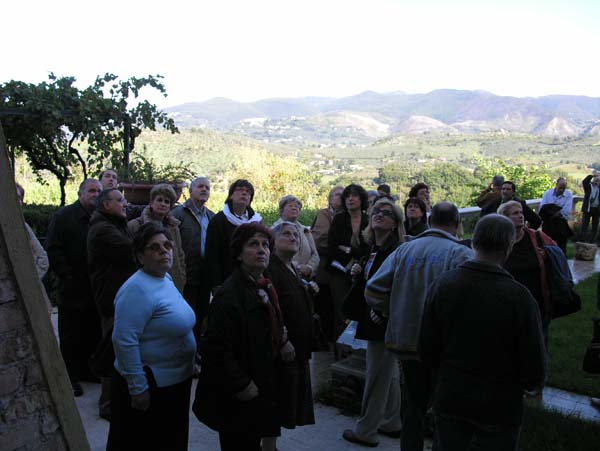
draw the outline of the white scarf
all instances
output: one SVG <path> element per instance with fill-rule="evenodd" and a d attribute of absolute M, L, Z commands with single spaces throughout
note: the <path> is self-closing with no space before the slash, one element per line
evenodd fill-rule
<path fill-rule="evenodd" d="M 259 222 L 263 219 L 259 214 L 255 212 L 251 218 L 246 219 L 238 216 L 233 213 L 230 209 L 228 204 L 226 204 L 222 210 L 227 219 L 232 225 L 239 226 L 246 223 L 255 222 Z"/>

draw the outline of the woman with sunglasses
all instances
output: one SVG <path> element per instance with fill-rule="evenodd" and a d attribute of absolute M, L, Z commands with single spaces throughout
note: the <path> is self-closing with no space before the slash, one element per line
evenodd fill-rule
<path fill-rule="evenodd" d="M 374 203 L 370 213 L 369 224 L 363 232 L 364 241 L 370 245 L 370 253 L 350 269 L 355 282 L 345 305 L 351 304 L 355 307 L 346 310 L 358 323 L 356 334 L 357 339 L 367 340 L 366 363 L 366 375 L 360 416 L 354 428 L 345 430 L 342 437 L 348 441 L 370 447 L 378 446 L 377 433 L 383 434 L 395 438 L 399 437 L 401 428 L 399 367 L 396 357 L 385 350 L 384 337 L 387 325 L 387 319 L 381 316 L 370 308 L 364 298 L 365 283 L 378 269 L 386 258 L 404 241 L 405 233 L 401 208 L 390 199 L 382 198 Z"/>
<path fill-rule="evenodd" d="M 169 273 L 173 259 L 173 244 L 170 233 L 160 224 L 150 222 L 141 226 L 134 238 L 133 245 L 134 254 L 141 268 L 124 283 L 117 293 L 115 300 L 115 320 L 112 338 L 115 354 L 115 370 L 111 382 L 111 421 L 107 446 L 107 450 L 122 450 L 145 449 L 179 451 L 187 450 L 191 380 L 196 346 L 192 330 L 195 323 L 194 313 L 175 286 Z"/>

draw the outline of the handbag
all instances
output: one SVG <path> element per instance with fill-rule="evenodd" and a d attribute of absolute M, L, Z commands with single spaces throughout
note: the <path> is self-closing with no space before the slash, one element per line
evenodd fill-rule
<path fill-rule="evenodd" d="M 543 254 L 544 264 L 546 271 L 546 276 L 552 309 L 552 318 L 554 319 L 575 313 L 581 310 L 581 297 L 575 292 L 573 278 L 566 257 L 562 251 L 558 246 L 546 245 L 543 243 L 539 230 L 535 232 L 538 248 Z"/>
<path fill-rule="evenodd" d="M 584 356 L 582 369 L 585 372 L 593 374 L 600 374 L 600 318 L 592 318 L 593 324 L 593 336 L 591 342 L 587 348 Z"/>

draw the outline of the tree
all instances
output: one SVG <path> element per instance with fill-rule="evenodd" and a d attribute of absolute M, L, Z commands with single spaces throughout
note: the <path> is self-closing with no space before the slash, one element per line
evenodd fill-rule
<path fill-rule="evenodd" d="M 21 151 L 25 154 L 39 181 L 43 183 L 43 171 L 49 171 L 58 179 L 61 191 L 61 205 L 65 203 L 65 186 L 72 173 L 73 166 L 80 165 L 84 179 L 88 176 L 89 168 L 98 169 L 110 160 L 123 178 L 127 179 L 129 174 L 130 155 L 134 148 L 136 139 L 144 129 L 156 130 L 157 124 L 174 133 L 179 132 L 173 120 L 147 100 L 138 101 L 142 88 L 149 87 L 157 90 L 166 97 L 166 91 L 160 75 L 120 80 L 116 75 L 108 73 L 101 77 L 97 77 L 93 85 L 81 90 L 74 86 L 76 79 L 72 77 L 57 77 L 50 72 L 48 83 L 30 84 L 18 81 L 11 81 L 0 85 L 0 116 L 5 132 L 7 144 L 14 168 L 14 159 Z"/>

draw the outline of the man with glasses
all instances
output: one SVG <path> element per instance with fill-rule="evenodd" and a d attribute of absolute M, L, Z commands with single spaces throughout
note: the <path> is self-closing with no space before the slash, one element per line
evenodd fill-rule
<path fill-rule="evenodd" d="M 100 313 L 102 328 L 103 338 L 107 338 L 112 332 L 114 317 L 114 299 L 121 285 L 137 270 L 132 251 L 132 241 L 127 228 L 126 201 L 121 192 L 113 187 L 102 191 L 96 200 L 96 210 L 90 219 L 90 227 L 87 239 L 88 261 L 88 268 L 96 305 Z M 100 406 L 100 418 L 110 419 L 110 378 L 102 378 L 102 391 L 99 402 Z"/>
<path fill-rule="evenodd" d="M 86 179 L 79 185 L 78 200 L 72 204 L 62 208 L 55 214 L 50 223 L 45 243 L 51 269 L 58 281 L 56 299 L 58 306 L 58 328 L 61 353 L 66 366 L 75 396 L 80 396 L 84 393 L 80 381 L 94 381 L 88 366 L 88 359 L 95 350 L 101 337 L 100 320 L 95 306 L 87 268 L 87 249 L 86 244 L 90 218 L 94 209 L 94 203 L 102 189 L 99 181 L 95 179 Z"/>

